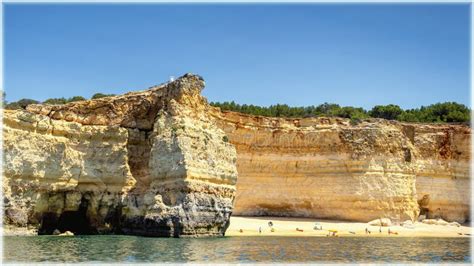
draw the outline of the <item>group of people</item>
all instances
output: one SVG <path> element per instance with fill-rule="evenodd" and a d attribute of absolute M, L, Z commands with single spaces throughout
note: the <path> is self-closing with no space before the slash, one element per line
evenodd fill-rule
<path fill-rule="evenodd" d="M 315 230 L 323 230 L 323 228 L 321 224 L 320 226 L 317 222 L 313 228 Z"/>
<path fill-rule="evenodd" d="M 392 234 L 398 235 L 398 232 L 392 231 L 391 232 L 390 228 L 388 228 L 388 233 L 389 235 Z M 366 234 L 371 234 L 371 232 L 366 226 L 365 231 Z M 382 233 L 382 227 L 379 227 L 379 233 Z"/>
<path fill-rule="evenodd" d="M 313 228 L 315 230 L 323 230 L 323 226 L 318 223 L 317 222 Z M 337 236 L 336 233 L 338 232 L 335 230 L 328 230 L 329 232 L 327 236 Z M 273 226 L 274 225 L 272 221 L 269 221 L 268 224 L 269 229 L 270 227 L 271 232 L 274 232 L 275 230 Z M 398 233 L 394 231 L 390 230 L 390 228 L 388 228 L 388 233 L 389 235 L 393 234 L 398 235 Z M 372 232 L 366 226 L 365 230 L 365 234 L 369 234 L 369 236 Z M 258 229 L 259 234 L 262 234 L 263 231 L 261 225 Z M 303 229 L 297 228 L 296 227 L 296 231 L 303 232 Z M 380 235 L 382 232 L 382 228 L 380 225 L 379 230 Z M 353 234 L 357 234 L 355 232 L 351 231 L 349 231 L 349 233 Z M 238 230 L 242 233 L 243 233 L 243 230 L 242 229 Z"/>
<path fill-rule="evenodd" d="M 270 221 L 268 223 L 269 228 L 270 226 L 270 231 L 273 232 L 276 230 L 273 228 L 273 223 L 274 222 Z M 259 230 L 260 235 L 262 232 L 262 227 L 260 226 L 258 232 Z"/>

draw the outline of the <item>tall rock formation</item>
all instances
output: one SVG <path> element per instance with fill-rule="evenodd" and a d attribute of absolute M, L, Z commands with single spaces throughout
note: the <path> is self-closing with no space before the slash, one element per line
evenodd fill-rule
<path fill-rule="evenodd" d="M 225 140 L 223 131 L 217 127 L 213 117 L 208 115 L 206 100 L 200 94 L 205 82 L 199 76 L 188 74 L 175 81 L 151 88 L 145 91 L 128 93 L 124 95 L 54 106 L 30 105 L 26 111 L 4 111 L 4 170 L 5 222 L 21 226 L 28 224 L 39 228 L 39 233 L 50 234 L 56 229 L 73 231 L 77 233 L 107 233 L 111 232 L 153 236 L 182 236 L 223 235 L 228 225 L 233 203 L 237 173 L 235 164 L 236 154 L 234 147 Z"/>
<path fill-rule="evenodd" d="M 38 227 L 39 233 L 50 234 L 56 229 L 78 233 L 121 233 L 154 236 L 191 236 L 224 235 L 231 214 L 256 216 L 267 215 L 338 219 L 364 222 L 383 217 L 401 220 L 414 219 L 420 214 L 461 222 L 468 221 L 470 213 L 470 198 L 471 128 L 463 125 L 410 124 L 371 118 L 356 125 L 342 118 L 315 118 L 293 119 L 260 117 L 232 112 L 221 112 L 219 108 L 210 107 L 200 94 L 205 82 L 199 76 L 187 74 L 175 81 L 124 95 L 58 105 L 29 105 L 26 110 L 4 111 L 3 137 L 4 167 L 3 189 L 4 195 L 4 222 L 11 225 Z"/>
<path fill-rule="evenodd" d="M 373 118 L 354 126 L 348 119 L 336 118 L 315 118 L 293 119 L 261 117 L 232 112 L 216 112 L 212 113 L 237 149 L 237 165 L 239 176 L 234 215 L 260 216 L 264 215 L 325 218 L 366 222 L 381 217 L 387 217 L 397 220 L 416 219 L 420 213 L 434 218 L 438 217 L 451 221 L 466 222 L 470 216 L 470 147 L 471 128 L 463 125 L 410 124 Z"/>

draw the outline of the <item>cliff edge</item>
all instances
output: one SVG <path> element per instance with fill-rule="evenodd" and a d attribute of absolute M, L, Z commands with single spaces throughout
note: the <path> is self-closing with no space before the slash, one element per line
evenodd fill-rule
<path fill-rule="evenodd" d="M 250 216 L 281 216 L 306 217 L 367 222 L 374 219 L 385 217 L 400 221 L 417 219 L 420 214 L 428 218 L 442 218 L 449 221 L 465 222 L 470 219 L 470 203 L 471 127 L 464 125 L 436 124 L 413 124 L 381 119 L 369 119 L 355 125 L 348 119 L 338 118 L 307 118 L 297 119 L 262 117 L 226 111 L 213 113 L 219 125 L 226 133 L 237 150 L 237 167 L 239 176 L 234 214 Z"/>
<path fill-rule="evenodd" d="M 5 201 L 5 222 L 12 225 L 37 227 L 40 234 L 51 234 L 55 229 L 83 234 L 98 233 L 118 233 L 154 236 L 180 236 L 223 235 L 228 225 L 235 193 L 235 186 L 237 177 L 235 148 L 224 140 L 225 133 L 217 127 L 213 117 L 208 115 L 206 100 L 199 94 L 205 85 L 203 79 L 197 75 L 187 74 L 175 81 L 156 86 L 144 91 L 128 93 L 124 95 L 54 106 L 40 105 L 29 105 L 26 111 L 4 111 L 4 174 L 3 185 Z"/>
<path fill-rule="evenodd" d="M 263 117 L 223 111 L 209 105 L 201 95 L 205 82 L 198 75 L 186 74 L 175 81 L 124 95 L 58 105 L 29 105 L 26 110 L 4 111 L 3 137 L 4 153 L 4 223 L 12 226 L 37 228 L 40 234 L 52 234 L 55 229 L 72 231 L 77 234 L 116 233 L 152 236 L 193 236 L 224 235 L 231 215 L 308 217 L 360 221 L 364 222 L 383 217 L 396 220 L 417 219 L 420 214 L 430 218 L 442 218 L 449 221 L 466 222 L 470 216 L 470 200 L 471 128 L 464 125 L 434 124 L 411 124 L 372 118 L 355 125 L 343 118 L 314 118 L 294 119 Z"/>

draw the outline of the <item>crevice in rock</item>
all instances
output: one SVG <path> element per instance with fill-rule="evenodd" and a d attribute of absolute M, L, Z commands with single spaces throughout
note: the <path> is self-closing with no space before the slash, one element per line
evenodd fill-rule
<path fill-rule="evenodd" d="M 132 175 L 137 182 L 134 188 L 135 191 L 140 191 L 148 188 L 150 183 L 149 176 L 149 164 L 151 148 L 152 146 L 149 140 L 152 130 L 145 130 L 133 129 L 129 128 L 128 131 L 127 152 L 128 156 L 128 164 Z"/>
<path fill-rule="evenodd" d="M 114 208 L 110 208 L 105 218 L 104 219 L 104 223 L 109 226 L 108 230 L 103 232 L 98 232 L 101 233 L 121 233 L 121 225 L 122 207 L 123 207 L 120 203 L 118 206 Z"/>
<path fill-rule="evenodd" d="M 412 125 L 403 125 L 402 127 L 402 131 L 405 136 L 409 139 L 412 144 L 414 144 L 415 140 L 415 127 Z"/>
<path fill-rule="evenodd" d="M 412 160 L 412 154 L 410 149 L 408 148 L 403 148 L 404 154 L 404 158 L 405 162 L 411 162 Z"/>

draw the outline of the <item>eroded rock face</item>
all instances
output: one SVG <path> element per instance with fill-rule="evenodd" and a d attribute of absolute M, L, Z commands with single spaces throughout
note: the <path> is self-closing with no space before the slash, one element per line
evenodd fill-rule
<path fill-rule="evenodd" d="M 52 234 L 56 228 L 61 232 L 70 231 L 75 234 L 98 233 L 121 233 L 154 236 L 183 236 L 224 235 L 231 214 L 257 216 L 266 215 L 325 218 L 368 222 L 380 218 L 389 218 L 394 222 L 416 219 L 420 213 L 429 218 L 442 218 L 449 221 L 465 222 L 469 219 L 470 199 L 470 127 L 461 125 L 409 124 L 373 119 L 354 125 L 344 118 L 314 118 L 296 119 L 268 118 L 222 111 L 208 105 L 200 93 L 205 83 L 199 76 L 188 74 L 175 81 L 138 92 L 57 106 L 31 105 L 24 111 L 4 111 L 4 222 L 11 225 L 37 227 L 42 234 Z"/>
<path fill-rule="evenodd" d="M 417 177 L 416 185 L 417 197 L 422 214 L 427 213 L 427 218 L 441 218 L 448 221 L 464 222 L 469 219 L 470 211 L 471 180 L 470 176 L 471 156 L 470 158 L 471 148 L 471 128 L 455 126 L 440 126 L 436 127 L 428 125 L 421 125 L 416 127 L 416 132 L 414 140 L 414 144 L 417 148 L 419 153 L 415 170 Z"/>
<path fill-rule="evenodd" d="M 292 119 L 260 117 L 216 110 L 213 114 L 237 150 L 237 165 L 239 176 L 234 214 L 239 215 L 261 216 L 265 215 L 310 217 L 349 220 L 366 222 L 385 217 L 397 221 L 414 219 L 421 213 L 434 218 L 440 217 L 449 221 L 466 222 L 470 216 L 470 127 L 461 125 L 409 124 L 376 119 L 352 125 L 348 119 L 334 118 L 316 118 Z"/>
<path fill-rule="evenodd" d="M 235 148 L 224 140 L 225 133 L 217 127 L 213 117 L 209 116 L 207 111 L 209 107 L 200 93 L 205 83 L 199 76 L 188 74 L 175 81 L 158 86 L 145 91 L 58 106 L 31 105 L 24 111 L 4 111 L 4 169 L 5 223 L 21 226 L 27 225 L 39 227 L 39 233 L 52 234 L 55 229 L 76 233 L 121 233 L 154 236 L 184 236 L 223 235 L 228 225 L 235 193 L 235 185 L 237 176 Z"/>

